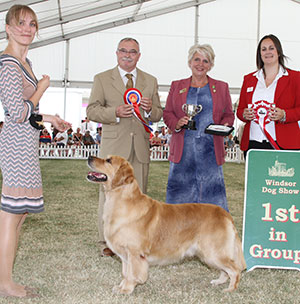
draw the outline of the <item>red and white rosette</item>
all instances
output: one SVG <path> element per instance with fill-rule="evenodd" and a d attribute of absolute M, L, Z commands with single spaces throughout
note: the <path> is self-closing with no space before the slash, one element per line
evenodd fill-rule
<path fill-rule="evenodd" d="M 140 103 L 142 96 L 141 92 L 138 89 L 134 88 L 129 88 L 131 89 L 126 90 L 124 94 L 124 102 L 127 104 L 132 105 L 134 109 L 134 113 L 133 113 L 138 120 L 141 121 L 144 126 L 145 130 L 149 133 L 151 133 L 152 129 L 145 121 L 142 117 L 139 109 Z"/>
<path fill-rule="evenodd" d="M 265 135 L 274 149 L 279 150 L 281 149 L 279 147 L 273 138 L 270 134 L 266 129 L 266 125 L 270 123 L 271 121 L 269 117 L 270 113 L 270 111 L 274 106 L 275 108 L 275 104 L 264 100 L 260 100 L 251 105 L 247 105 L 254 110 L 255 117 L 254 122 L 258 124 Z"/>

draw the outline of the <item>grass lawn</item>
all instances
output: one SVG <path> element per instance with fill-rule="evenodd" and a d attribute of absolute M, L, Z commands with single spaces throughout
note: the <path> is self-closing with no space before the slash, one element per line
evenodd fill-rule
<path fill-rule="evenodd" d="M 98 246 L 97 223 L 98 185 L 87 182 L 85 178 L 88 171 L 86 161 L 76 160 L 42 160 L 41 165 L 46 206 L 46 211 L 38 215 L 30 215 L 23 226 L 23 230 L 15 264 L 14 278 L 18 282 L 35 287 L 39 290 L 41 297 L 37 299 L 0 299 L 0 303 L 85 304 L 107 303 L 111 304 L 178 303 L 196 303 L 203 304 L 226 303 L 293 304 L 300 303 L 300 277 L 298 271 L 258 269 L 248 273 L 244 272 L 238 290 L 232 293 L 226 293 L 222 291 L 227 285 L 215 287 L 210 286 L 210 281 L 219 276 L 218 271 L 209 269 L 195 258 L 177 264 L 166 266 L 154 266 L 150 268 L 148 281 L 143 285 L 138 285 L 132 295 L 117 295 L 112 292 L 112 288 L 121 282 L 121 264 L 119 258 L 101 258 Z M 244 164 L 225 163 L 224 171 L 229 207 L 240 235 L 242 230 L 244 179 Z M 151 162 L 148 194 L 155 199 L 164 200 L 168 173 L 168 162 Z"/>

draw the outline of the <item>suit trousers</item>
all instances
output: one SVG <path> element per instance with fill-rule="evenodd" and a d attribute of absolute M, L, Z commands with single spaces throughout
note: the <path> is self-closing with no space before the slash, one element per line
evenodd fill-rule
<path fill-rule="evenodd" d="M 134 170 L 134 174 L 140 188 L 142 192 L 146 194 L 147 190 L 148 179 L 149 169 L 149 163 L 142 163 L 138 161 L 134 148 L 132 148 L 130 156 L 128 160 L 131 164 Z M 103 186 L 100 186 L 99 193 L 99 197 L 98 218 L 98 222 L 99 240 L 101 241 L 105 241 L 104 235 L 103 222 L 103 213 L 105 198 L 105 194 L 103 190 Z"/>

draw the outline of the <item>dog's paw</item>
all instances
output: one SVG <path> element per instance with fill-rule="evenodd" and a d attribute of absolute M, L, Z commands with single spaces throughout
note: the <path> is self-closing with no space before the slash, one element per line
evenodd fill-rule
<path fill-rule="evenodd" d="M 234 288 L 232 288 L 230 287 L 222 290 L 224 291 L 222 292 L 232 292 L 236 289 Z"/>
<path fill-rule="evenodd" d="M 134 288 L 135 287 L 130 288 L 126 287 L 128 288 L 121 287 L 119 284 L 117 287 L 116 285 L 113 289 L 113 292 L 116 294 L 131 294 L 133 292 Z"/>
<path fill-rule="evenodd" d="M 120 294 L 120 289 L 121 289 L 119 285 L 115 286 L 113 288 L 113 293 L 118 294 Z"/>
<path fill-rule="evenodd" d="M 210 283 L 214 286 L 220 285 L 220 284 L 219 280 L 212 280 Z"/>
<path fill-rule="evenodd" d="M 213 286 L 217 286 L 225 283 L 227 281 L 225 280 L 215 279 L 217 280 L 213 280 L 210 282 Z"/>
<path fill-rule="evenodd" d="M 221 273 L 218 279 L 212 280 L 210 283 L 214 286 L 220 285 L 225 283 L 228 279 L 228 275 L 224 272 L 221 272 Z"/>

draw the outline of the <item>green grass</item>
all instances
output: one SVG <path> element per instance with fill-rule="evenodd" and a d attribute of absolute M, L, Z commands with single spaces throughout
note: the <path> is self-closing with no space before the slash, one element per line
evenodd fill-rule
<path fill-rule="evenodd" d="M 15 280 L 21 283 L 38 288 L 41 296 L 39 299 L 0 299 L 0 303 L 81 304 L 98 304 L 102 303 L 117 304 L 121 303 L 131 304 L 198 303 L 203 304 L 226 303 L 293 304 L 299 303 L 300 285 L 300 277 L 297 271 L 258 269 L 248 273 L 243 273 L 240 285 L 237 291 L 229 294 L 222 291 L 225 286 L 212 287 L 209 282 L 219 275 L 217 271 L 209 269 L 196 259 L 187 260 L 178 264 L 163 266 L 154 266 L 150 268 L 148 281 L 143 285 L 137 286 L 132 295 L 128 296 L 114 294 L 111 289 L 121 281 L 121 264 L 119 258 L 102 258 L 99 251 L 97 226 L 98 186 L 86 181 L 87 166 L 86 161 L 58 160 L 41 160 L 46 211 L 38 215 L 30 215 L 24 224 L 19 248 L 16 259 L 14 275 Z M 226 163 L 224 167 L 224 173 L 229 206 L 240 235 L 242 231 L 244 175 L 244 164 Z M 160 200 L 164 200 L 169 166 L 167 162 L 151 162 L 148 192 L 151 197 Z"/>

